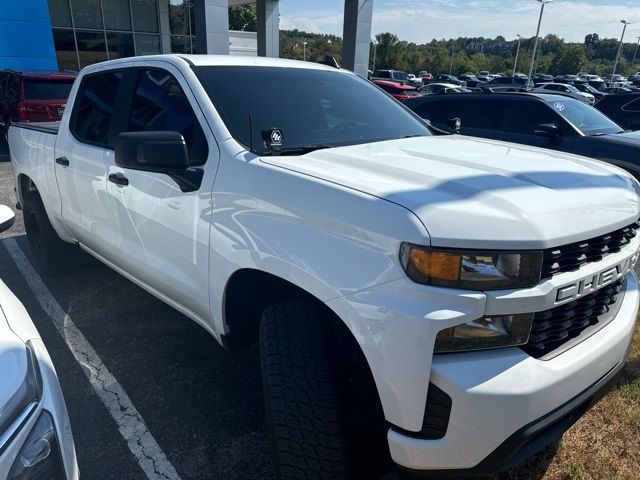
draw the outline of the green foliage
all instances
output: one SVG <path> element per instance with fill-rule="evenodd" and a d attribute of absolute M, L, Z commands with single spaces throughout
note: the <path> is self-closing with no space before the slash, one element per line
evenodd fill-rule
<path fill-rule="evenodd" d="M 257 21 L 256 4 L 250 4 L 246 5 L 229 6 L 229 27 L 231 30 L 244 31 L 250 31 L 254 32 L 257 31 Z"/>
<path fill-rule="evenodd" d="M 370 69 L 374 64 L 375 51 L 375 69 L 396 69 L 414 73 L 424 70 L 434 73 L 447 73 L 451 70 L 452 74 L 477 73 L 482 70 L 488 70 L 494 73 L 503 72 L 510 74 L 513 70 L 517 45 L 517 40 L 506 41 L 502 36 L 491 39 L 481 37 L 434 40 L 425 44 L 417 44 L 403 41 L 395 34 L 387 32 L 376 35 L 377 45 L 371 44 L 370 55 Z M 584 43 L 569 43 L 551 33 L 539 41 L 535 72 L 557 74 L 574 74 L 580 71 L 587 71 L 593 74 L 604 75 L 611 73 L 620 42 L 615 39 L 602 39 L 596 34 L 587 35 Z M 341 40 L 338 36 L 314 34 L 294 30 L 281 32 L 281 57 L 303 59 L 302 42 L 306 39 L 307 60 L 319 61 L 327 54 L 334 56 L 340 64 Z M 528 74 L 531 62 L 534 38 L 522 38 L 516 72 Z M 617 70 L 620 74 L 628 75 L 640 69 L 640 52 L 633 72 L 630 64 L 636 44 L 624 44 Z"/>
<path fill-rule="evenodd" d="M 577 44 L 569 47 L 562 53 L 554 57 L 550 66 L 550 73 L 556 75 L 567 73 L 576 73 L 582 70 L 582 68 L 587 64 L 587 59 L 584 46 Z"/>

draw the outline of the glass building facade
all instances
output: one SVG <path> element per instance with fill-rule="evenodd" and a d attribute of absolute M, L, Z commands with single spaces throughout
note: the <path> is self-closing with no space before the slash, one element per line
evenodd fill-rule
<path fill-rule="evenodd" d="M 59 69 L 76 70 L 96 62 L 138 55 L 165 53 L 195 53 L 195 30 L 193 10 L 193 0 L 48 0 L 54 45 Z M 168 7 L 168 25 L 160 25 L 160 2 L 165 2 L 164 7 Z M 161 40 L 161 32 L 169 33 L 170 43 L 163 48 Z"/>

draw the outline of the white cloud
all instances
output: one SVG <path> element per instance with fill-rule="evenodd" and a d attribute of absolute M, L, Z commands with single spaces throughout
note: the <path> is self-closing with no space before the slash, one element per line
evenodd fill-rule
<path fill-rule="evenodd" d="M 539 8 L 538 3 L 521 0 L 510 2 L 508 8 L 499 0 L 471 0 L 464 2 L 457 0 L 396 0 L 393 5 L 379 8 L 374 4 L 373 33 L 389 31 L 397 34 L 401 39 L 423 44 L 434 38 L 442 38 L 483 36 L 493 38 L 499 34 L 512 39 L 517 34 L 533 36 L 536 30 Z M 625 19 L 636 24 L 628 27 L 626 39 L 633 42 L 640 34 L 640 7 L 592 4 L 578 0 L 553 3 L 546 6 L 541 34 L 555 33 L 569 41 L 582 41 L 587 34 L 596 32 L 602 37 L 619 37 L 622 26 L 619 19 Z M 342 35 L 342 11 L 332 14 L 311 11 L 292 15 L 282 13 L 281 28 L 286 29 L 296 28 L 310 32 Z"/>

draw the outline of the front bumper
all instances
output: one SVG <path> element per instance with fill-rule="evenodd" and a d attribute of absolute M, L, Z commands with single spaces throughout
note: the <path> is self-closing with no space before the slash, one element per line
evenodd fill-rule
<path fill-rule="evenodd" d="M 60 461 L 63 471 L 57 473 L 67 480 L 77 480 L 79 476 L 75 450 L 69 419 L 59 383 L 52 362 L 41 338 L 32 338 L 30 341 L 36 355 L 42 380 L 42 396 L 37 406 L 15 432 L 11 439 L 4 447 L 0 455 L 0 478 L 7 478 L 15 462 L 20 461 L 18 457 L 30 434 L 43 414 L 49 414 L 53 421 L 59 452 L 51 452 L 60 456 Z"/>
<path fill-rule="evenodd" d="M 456 478 L 503 470 L 533 454 L 557 438 L 577 420 L 605 388 L 606 384 L 624 367 L 637 317 L 639 299 L 638 284 L 635 274 L 631 271 L 626 277 L 626 291 L 616 318 L 595 334 L 552 360 L 536 360 L 517 348 L 461 354 L 435 356 L 432 363 L 430 381 L 449 395 L 453 399 L 446 436 L 437 440 L 427 440 L 411 437 L 392 428 L 387 434 L 392 458 L 402 467 L 418 471 L 427 476 L 452 475 Z"/>

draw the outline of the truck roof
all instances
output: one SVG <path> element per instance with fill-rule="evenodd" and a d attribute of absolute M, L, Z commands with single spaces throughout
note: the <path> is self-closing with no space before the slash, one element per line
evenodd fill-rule
<path fill-rule="evenodd" d="M 317 63 L 294 60 L 266 57 L 237 56 L 231 55 L 203 55 L 173 54 L 165 54 L 161 55 L 157 55 L 130 57 L 102 62 L 86 67 L 88 71 L 95 69 L 100 70 L 105 68 L 137 64 L 146 60 L 165 61 L 177 65 L 187 63 L 192 66 L 237 66 L 270 67 L 298 68 L 320 70 L 337 71 L 332 67 Z M 345 70 L 342 72 L 351 73 Z"/>

